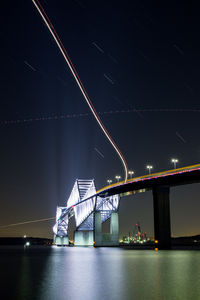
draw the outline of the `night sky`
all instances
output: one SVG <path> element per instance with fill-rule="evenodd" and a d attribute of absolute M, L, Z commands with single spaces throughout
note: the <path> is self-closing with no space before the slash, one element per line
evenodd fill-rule
<path fill-rule="evenodd" d="M 134 170 L 136 176 L 147 174 L 146 165 L 152 164 L 155 172 L 172 168 L 171 157 L 179 158 L 178 167 L 200 163 L 199 117 L 200 77 L 200 29 L 199 8 L 196 4 L 184 1 L 178 3 L 166 1 L 122 1 L 59 0 L 40 0 L 60 37 L 97 111 L 101 113 L 102 120 L 128 162 L 129 169 Z M 5 1 L 1 3 L 0 18 L 0 35 L 1 39 L 0 56 L 1 69 L 0 110 L 0 175 L 0 226 L 31 220 L 54 217 L 57 205 L 65 206 L 76 178 L 87 179 L 95 178 L 97 189 L 107 185 L 107 179 L 114 179 L 115 175 L 124 176 L 123 166 L 117 155 L 99 128 L 49 31 L 41 19 L 31 0 L 21 1 Z M 200 233 L 199 204 L 200 186 L 196 184 L 171 189 L 172 235 L 180 236 Z M 121 199 L 120 205 L 120 236 L 132 231 L 136 222 L 140 221 L 142 229 L 146 231 L 149 236 L 153 236 L 153 213 L 151 192 Z M 25 234 L 32 236 L 51 237 L 53 221 L 49 221 L 22 226 L 0 228 L 0 236 L 21 236 Z"/>

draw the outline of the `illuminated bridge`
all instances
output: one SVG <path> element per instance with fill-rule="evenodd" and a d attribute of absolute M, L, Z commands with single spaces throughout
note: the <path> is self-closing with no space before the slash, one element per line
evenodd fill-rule
<path fill-rule="evenodd" d="M 76 180 L 70 196 L 65 207 L 57 207 L 56 222 L 53 228 L 54 234 L 54 240 L 57 245 L 68 245 L 68 225 L 70 217 L 75 216 L 76 228 L 74 236 L 74 244 L 78 246 L 90 245 L 101 246 L 117 246 L 119 238 L 118 234 L 119 230 L 118 215 L 119 202 L 121 197 L 145 191 L 152 190 L 153 196 L 154 218 L 154 234 L 155 238 L 158 242 L 158 248 L 163 249 L 170 249 L 171 243 L 170 214 L 170 187 L 200 182 L 200 164 L 177 169 L 147 175 L 131 179 L 126 182 L 119 182 L 105 187 L 98 191 L 96 191 L 94 180 Z M 110 218 L 110 233 L 102 233 L 102 224 Z"/>

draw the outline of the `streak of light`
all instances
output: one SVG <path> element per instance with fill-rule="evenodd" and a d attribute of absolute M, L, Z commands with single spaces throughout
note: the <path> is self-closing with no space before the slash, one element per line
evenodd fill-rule
<path fill-rule="evenodd" d="M 183 143 L 186 143 L 186 140 L 179 134 L 181 133 L 176 132 L 176 134 Z"/>
<path fill-rule="evenodd" d="M 57 217 L 50 217 L 52 218 L 47 218 L 34 220 L 22 222 L 11 224 L 5 225 L 1 225 L 0 228 L 4 228 L 16 226 L 28 224 L 33 223 L 42 222 L 52 220 L 56 218 Z"/>
<path fill-rule="evenodd" d="M 185 167 L 179 168 L 175 170 L 174 169 L 172 170 L 163 171 L 156 173 L 155 173 L 133 178 L 128 180 L 126 183 L 122 182 L 118 182 L 102 188 L 95 193 L 99 195 L 102 191 L 104 191 L 107 189 L 116 188 L 114 187 L 125 185 L 130 183 L 134 183 L 147 180 L 153 179 L 157 179 L 163 177 L 176 175 L 188 172 L 196 171 L 200 171 L 200 164 L 196 164 L 196 165 L 187 166 Z M 78 205 L 80 203 L 79 201 Z"/>
<path fill-rule="evenodd" d="M 24 65 L 25 64 L 31 69 L 35 72 L 36 72 L 36 69 L 32 66 L 26 61 L 24 61 Z"/>
<path fill-rule="evenodd" d="M 125 182 L 127 181 L 128 175 L 128 166 L 126 161 L 124 157 L 105 127 L 95 109 L 79 77 L 77 72 L 74 67 L 68 55 L 66 50 L 61 41 L 50 20 L 46 14 L 43 8 L 38 0 L 35 1 L 33 0 L 32 1 L 42 18 L 44 22 L 48 28 L 55 41 L 63 56 L 75 79 L 85 99 L 97 122 L 107 138 L 117 153 L 123 164 L 125 173 Z"/>
<path fill-rule="evenodd" d="M 94 42 L 91 43 L 102 53 L 104 53 L 104 50 L 98 45 Z"/>
<path fill-rule="evenodd" d="M 112 55 L 108 54 L 108 56 L 114 63 L 118 64 L 118 62 Z"/>
<path fill-rule="evenodd" d="M 175 44 L 173 45 L 174 47 L 177 51 L 177 52 L 183 56 L 184 56 L 184 52 L 180 49 L 180 47 Z"/>
<path fill-rule="evenodd" d="M 114 85 L 114 81 L 110 78 L 104 73 L 105 74 L 103 74 L 106 79 L 112 84 Z"/>
<path fill-rule="evenodd" d="M 104 158 L 104 155 L 96 148 L 94 148 L 95 151 L 103 158 Z"/>
<path fill-rule="evenodd" d="M 55 113 L 51 115 L 46 115 L 39 117 L 35 117 L 23 119 L 9 120 L 0 121 L 0 126 L 4 126 L 16 124 L 20 125 L 21 124 L 29 123 L 37 121 L 59 120 L 66 119 L 78 118 L 83 117 L 87 117 L 93 115 L 90 113 L 70 114 L 64 114 L 66 113 L 60 114 L 55 114 Z M 137 109 L 133 108 L 135 109 L 123 110 L 118 110 L 110 111 L 98 112 L 99 115 L 121 114 L 128 113 L 159 113 L 157 112 L 164 113 L 168 112 L 171 113 L 184 113 L 200 113 L 200 109 Z"/>

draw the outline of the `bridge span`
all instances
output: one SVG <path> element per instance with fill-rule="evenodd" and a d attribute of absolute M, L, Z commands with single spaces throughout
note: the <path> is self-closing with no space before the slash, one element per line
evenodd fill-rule
<path fill-rule="evenodd" d="M 118 234 L 119 230 L 118 217 L 118 212 L 120 197 L 147 191 L 152 190 L 153 198 L 154 220 L 154 235 L 158 249 L 170 249 L 171 245 L 170 205 L 170 187 L 195 183 L 200 183 L 200 164 L 198 164 L 177 169 L 165 171 L 130 179 L 126 182 L 122 181 L 105 187 L 97 191 L 95 187 L 94 180 L 76 180 L 74 187 L 65 207 L 57 207 L 56 225 L 54 225 L 55 243 L 58 245 L 68 245 L 68 222 L 71 216 L 75 215 L 76 224 L 75 241 L 75 245 L 86 245 L 103 246 L 118 245 Z M 102 234 L 102 223 L 111 217 L 110 228 L 110 234 Z"/>

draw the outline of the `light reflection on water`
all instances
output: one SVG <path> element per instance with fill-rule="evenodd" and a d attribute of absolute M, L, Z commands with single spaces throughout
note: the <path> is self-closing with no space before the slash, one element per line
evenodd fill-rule
<path fill-rule="evenodd" d="M 169 300 L 177 300 L 200 299 L 200 251 L 158 251 L 158 252 L 147 250 L 126 250 L 118 248 L 76 248 L 68 247 L 62 248 L 53 247 L 50 249 L 42 248 L 28 249 L 28 251 L 18 250 L 0 251 L 0 262 L 1 266 L 0 279 L 9 299 L 32 299 L 53 300 L 68 299 L 77 300 L 81 299 L 92 300 L 109 299 L 122 300 L 147 300 Z"/>

